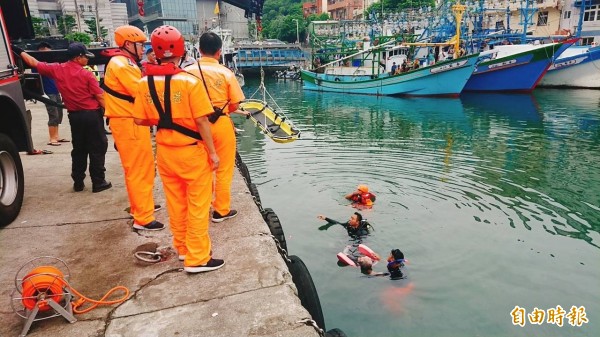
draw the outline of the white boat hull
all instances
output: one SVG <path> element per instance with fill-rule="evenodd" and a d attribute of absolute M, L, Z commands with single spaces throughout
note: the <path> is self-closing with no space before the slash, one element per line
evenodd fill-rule
<path fill-rule="evenodd" d="M 578 55 L 562 58 L 562 55 L 553 63 L 539 85 L 543 87 L 572 87 L 600 89 L 600 58 L 598 57 L 600 50 L 595 48 L 586 53 L 582 53 Z"/>

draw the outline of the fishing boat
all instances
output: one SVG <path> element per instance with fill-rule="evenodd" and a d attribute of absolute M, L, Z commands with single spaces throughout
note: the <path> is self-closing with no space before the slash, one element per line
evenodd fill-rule
<path fill-rule="evenodd" d="M 365 37 L 361 43 L 362 51 L 337 59 L 321 66 L 316 58 L 315 70 L 301 70 L 304 89 L 318 91 L 376 95 L 407 96 L 458 96 L 474 71 L 479 53 L 461 57 L 454 55 L 454 59 L 440 62 L 432 65 L 422 64 L 416 60 L 411 66 L 398 73 L 394 71 L 400 63 L 391 68 L 395 56 L 407 58 L 408 52 L 398 52 L 417 47 L 435 47 L 452 46 L 458 51 L 460 44 L 460 23 L 466 7 L 458 3 L 452 6 L 452 10 L 456 18 L 456 35 L 449 41 L 445 43 L 417 43 L 397 42 L 395 37 L 381 44 L 382 39 L 377 39 L 372 47 L 370 38 Z M 333 31 L 330 26 L 325 31 Z M 340 53 L 336 51 L 328 54 Z"/>
<path fill-rule="evenodd" d="M 589 17 L 593 12 L 585 9 L 591 9 L 592 2 L 586 1 L 576 1 L 571 4 L 571 9 L 575 14 L 577 7 L 579 12 L 578 24 L 575 30 L 575 37 L 581 40 L 570 47 L 556 58 L 552 63 L 547 73 L 541 81 L 540 86 L 549 87 L 567 87 L 590 88 L 600 88 L 600 47 L 596 46 L 596 42 L 592 42 L 592 45 L 580 45 L 583 43 L 582 34 L 584 21 L 588 21 Z M 587 43 L 591 42 L 588 39 Z"/>
<path fill-rule="evenodd" d="M 591 46 L 572 46 L 565 51 L 553 62 L 545 75 L 539 85 L 545 87 L 568 87 L 591 88 L 600 88 L 600 46 L 593 47 Z"/>
<path fill-rule="evenodd" d="M 490 91 L 499 92 L 503 91 L 518 92 L 529 92 L 533 90 L 540 81 L 550 66 L 555 56 L 563 52 L 572 42 L 568 43 L 558 42 L 560 43 L 542 44 L 536 44 L 502 45 L 493 47 L 495 48 L 485 51 L 480 54 L 481 59 L 474 72 L 464 87 L 464 91 Z"/>
<path fill-rule="evenodd" d="M 474 70 L 478 57 L 478 53 L 464 57 L 438 63 L 432 66 L 428 66 L 416 69 L 403 73 L 393 75 L 386 73 L 375 75 L 370 72 L 371 67 L 342 67 L 338 69 L 326 70 L 322 74 L 306 70 L 300 70 L 304 89 L 310 90 L 359 94 L 384 95 L 437 96 L 458 96 Z"/>

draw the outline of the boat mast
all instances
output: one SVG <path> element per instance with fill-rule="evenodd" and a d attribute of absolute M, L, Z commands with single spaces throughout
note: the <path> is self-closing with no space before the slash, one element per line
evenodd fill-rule
<path fill-rule="evenodd" d="M 580 38 L 581 38 L 581 35 L 583 20 L 585 9 L 585 4 L 586 0 L 580 0 L 581 2 L 580 13 L 578 22 L 577 31 L 575 37 Z M 579 39 L 579 43 L 581 43 Z"/>
<path fill-rule="evenodd" d="M 456 25 L 456 40 L 454 44 L 454 59 L 458 58 L 459 51 L 460 45 L 461 27 L 461 23 L 463 15 L 466 9 L 466 6 L 461 4 L 459 0 L 457 2 L 457 3 L 452 6 L 452 10 L 455 17 Z"/>

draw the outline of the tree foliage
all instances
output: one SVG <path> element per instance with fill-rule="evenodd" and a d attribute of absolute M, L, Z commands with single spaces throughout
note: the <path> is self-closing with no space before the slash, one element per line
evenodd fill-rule
<path fill-rule="evenodd" d="M 74 16 L 70 15 L 66 15 L 62 16 L 57 17 L 57 23 L 59 31 L 63 36 L 65 36 L 70 33 L 73 32 L 73 28 L 76 27 L 76 22 Z"/>
<path fill-rule="evenodd" d="M 37 17 L 31 17 L 35 35 L 37 37 L 42 37 L 49 36 L 50 34 L 49 29 L 47 25 L 47 21 L 45 19 Z"/>
<path fill-rule="evenodd" d="M 289 42 L 296 42 L 296 23 L 293 19 L 298 20 L 298 30 L 301 42 L 305 39 L 306 31 L 306 24 L 303 16 L 301 0 L 266 0 L 263 9 L 263 37 L 268 38 L 274 38 Z"/>
<path fill-rule="evenodd" d="M 418 8 L 431 6 L 432 8 L 435 7 L 435 0 L 381 0 L 375 3 L 368 7 L 367 12 L 370 16 L 370 13 L 374 13 L 379 16 L 381 12 L 386 13 L 393 13 L 400 12 L 404 9 L 409 8 Z"/>
<path fill-rule="evenodd" d="M 82 43 L 86 45 L 89 45 L 92 40 L 91 39 L 90 35 L 89 35 L 85 33 L 75 32 L 71 32 L 73 33 L 66 34 L 65 37 L 68 40 L 72 42 L 78 42 Z"/>
<path fill-rule="evenodd" d="M 85 32 L 91 36 L 94 40 L 95 41 L 102 41 L 108 35 L 108 31 L 104 26 L 100 25 L 100 38 L 98 35 L 96 23 L 96 19 L 94 18 L 89 18 L 91 19 L 87 19 L 83 22 L 85 22 L 88 28 Z M 103 18 L 99 18 L 99 23 L 101 23 Z"/>

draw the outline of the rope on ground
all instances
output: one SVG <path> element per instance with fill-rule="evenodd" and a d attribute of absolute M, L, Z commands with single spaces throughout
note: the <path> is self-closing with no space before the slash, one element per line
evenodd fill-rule
<path fill-rule="evenodd" d="M 134 256 L 139 260 L 150 263 L 156 263 L 162 260 L 162 253 L 160 252 L 139 251 L 138 251 L 134 253 Z"/>
<path fill-rule="evenodd" d="M 325 336 L 325 331 L 318 326 L 316 322 L 313 319 L 307 318 L 295 322 L 298 323 L 306 325 L 311 326 L 318 332 L 321 337 Z"/>

